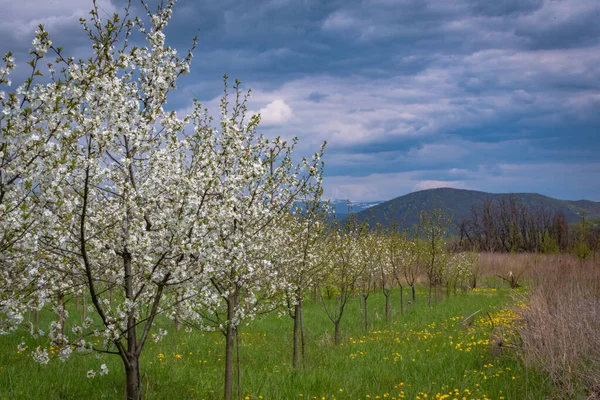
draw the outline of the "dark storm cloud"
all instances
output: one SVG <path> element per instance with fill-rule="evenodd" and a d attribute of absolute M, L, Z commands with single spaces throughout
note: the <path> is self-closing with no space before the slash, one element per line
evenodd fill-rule
<path fill-rule="evenodd" d="M 225 73 L 246 83 L 255 92 L 249 108 L 264 115 L 262 132 L 271 136 L 300 137 L 301 151 L 312 152 L 322 140 L 328 140 L 326 191 L 329 196 L 360 200 L 390 198 L 418 189 L 445 185 L 495 191 L 540 191 L 564 198 L 589 197 L 600 201 L 600 187 L 588 184 L 591 176 L 599 171 L 596 162 L 600 144 L 600 4 L 595 0 L 368 0 L 320 1 L 316 0 L 212 1 L 179 0 L 167 30 L 167 42 L 184 52 L 194 35 L 200 36 L 191 74 L 181 79 L 178 92 L 169 99 L 169 107 L 185 109 L 193 96 L 215 109 L 222 89 L 221 77 Z M 80 0 L 55 0 L 51 8 L 46 1 L 24 0 L 18 2 L 0 0 L 9 17 L 0 20 L 1 50 L 15 49 L 25 55 L 37 22 L 48 24 L 54 40 L 77 54 L 86 54 L 85 39 L 79 32 L 77 18 L 86 12 Z M 100 3 L 106 15 L 124 7 L 124 0 Z M 142 8 L 134 0 L 132 13 L 139 14 Z"/>

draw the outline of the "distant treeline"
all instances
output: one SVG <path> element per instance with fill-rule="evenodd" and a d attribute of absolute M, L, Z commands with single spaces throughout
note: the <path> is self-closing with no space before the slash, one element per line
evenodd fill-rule
<path fill-rule="evenodd" d="M 600 237 L 594 223 L 586 220 L 583 214 L 581 223 L 570 227 L 566 217 L 562 212 L 550 212 L 542 206 L 536 207 L 526 206 L 513 197 L 503 199 L 487 200 L 477 206 L 471 207 L 471 217 L 457 221 L 457 240 L 454 244 L 457 250 L 476 248 L 481 251 L 492 252 L 535 252 L 552 253 L 572 251 L 579 254 L 585 258 L 589 252 L 598 248 Z"/>

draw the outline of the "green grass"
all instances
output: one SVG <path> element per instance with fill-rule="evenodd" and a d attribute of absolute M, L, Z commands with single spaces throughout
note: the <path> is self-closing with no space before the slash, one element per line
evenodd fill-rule
<path fill-rule="evenodd" d="M 340 346 L 333 345 L 333 325 L 327 318 L 320 304 L 307 300 L 305 307 L 305 320 L 307 337 L 307 357 L 303 366 L 297 370 L 291 368 L 292 321 L 289 317 L 272 315 L 243 327 L 241 331 L 242 385 L 243 397 L 253 399 L 364 399 L 435 398 L 452 393 L 451 399 L 505 399 L 544 398 L 549 390 L 542 378 L 526 372 L 518 357 L 505 350 L 498 353 L 488 342 L 495 327 L 509 336 L 513 322 L 509 309 L 514 306 L 509 290 L 502 289 L 471 292 L 443 300 L 428 309 L 424 290 L 419 290 L 418 304 L 409 306 L 403 316 L 398 313 L 399 292 L 392 295 L 394 318 L 388 325 L 383 318 L 383 295 L 375 294 L 369 298 L 371 326 L 368 332 L 364 331 L 358 298 L 351 300 L 342 321 L 343 342 Z M 27 355 L 17 353 L 17 345 L 28 338 L 23 332 L 0 338 L 0 399 L 122 399 L 124 387 L 123 367 L 118 356 L 76 355 L 68 362 L 53 361 L 47 365 L 38 365 Z M 209 399 L 222 397 L 222 380 L 224 364 L 224 338 L 220 333 L 176 332 L 171 323 L 164 323 L 170 333 L 159 343 L 149 342 L 142 356 L 143 384 L 147 399 Z M 104 362 L 110 370 L 110 374 L 89 379 L 85 373 L 90 369 L 98 370 Z M 462 323 L 464 317 L 480 310 L 469 327 Z"/>

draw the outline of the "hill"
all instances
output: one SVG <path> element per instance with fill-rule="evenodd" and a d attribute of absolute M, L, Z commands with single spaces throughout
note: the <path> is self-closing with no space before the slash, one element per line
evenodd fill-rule
<path fill-rule="evenodd" d="M 550 213 L 563 212 L 568 222 L 578 222 L 583 214 L 590 218 L 600 218 L 600 202 L 585 200 L 571 201 L 557 199 L 535 193 L 505 193 L 499 194 L 468 190 L 448 188 L 439 188 L 415 192 L 375 205 L 365 210 L 355 213 L 359 221 L 369 220 L 369 224 L 374 227 L 376 223 L 387 225 L 392 221 L 401 222 L 403 226 L 410 227 L 417 223 L 419 212 L 424 209 L 443 208 L 447 214 L 452 216 L 451 230 L 455 231 L 457 222 L 471 217 L 471 210 L 473 206 L 480 206 L 484 201 L 489 200 L 497 201 L 514 197 L 520 203 L 530 208 L 538 208 L 542 207 Z"/>

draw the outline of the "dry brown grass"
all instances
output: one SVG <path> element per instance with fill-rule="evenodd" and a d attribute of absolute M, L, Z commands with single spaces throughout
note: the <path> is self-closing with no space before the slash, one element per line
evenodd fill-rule
<path fill-rule="evenodd" d="M 524 279 L 530 278 L 533 270 L 537 269 L 539 265 L 548 263 L 546 259 L 554 256 L 549 256 L 527 253 L 512 254 L 502 253 L 481 253 L 479 261 L 479 273 L 480 277 L 478 286 L 487 286 L 494 287 L 505 284 L 511 284 L 515 287 L 521 285 Z"/>
<path fill-rule="evenodd" d="M 592 260 L 581 263 L 574 257 L 564 255 L 533 257 L 528 264 L 524 254 L 515 259 L 501 264 L 495 263 L 494 268 L 505 268 L 529 265 L 524 273 L 531 283 L 525 307 L 519 311 L 522 326 L 520 333 L 524 358 L 526 365 L 543 371 L 548 376 L 556 390 L 556 398 L 575 398 L 583 394 L 590 399 L 600 399 L 600 265 Z"/>
<path fill-rule="evenodd" d="M 481 271 L 483 275 L 508 275 L 509 271 L 515 274 L 521 274 L 525 277 L 529 277 L 533 271 L 537 269 L 541 265 L 554 264 L 557 258 L 562 257 L 557 255 L 546 255 L 530 253 L 519 253 L 515 254 L 501 253 L 480 253 L 480 259 Z"/>

